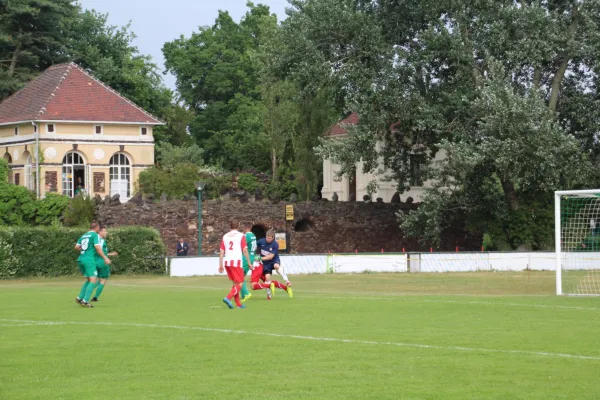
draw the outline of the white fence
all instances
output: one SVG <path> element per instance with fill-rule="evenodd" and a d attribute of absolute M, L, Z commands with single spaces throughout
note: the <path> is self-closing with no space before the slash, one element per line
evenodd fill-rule
<path fill-rule="evenodd" d="M 287 273 L 293 275 L 319 273 L 361 273 L 366 271 L 379 272 L 414 272 L 428 273 L 453 272 L 499 271 L 548 270 L 552 272 L 555 268 L 555 252 L 518 252 L 506 253 L 482 252 L 480 253 L 421 253 L 399 254 L 395 253 L 381 254 L 341 254 L 319 255 L 281 255 L 281 261 Z M 177 257 L 167 259 L 167 265 L 171 275 L 176 277 L 218 275 L 218 257 Z M 594 252 L 566 253 L 565 264 L 565 269 L 600 269 L 600 253 Z"/>

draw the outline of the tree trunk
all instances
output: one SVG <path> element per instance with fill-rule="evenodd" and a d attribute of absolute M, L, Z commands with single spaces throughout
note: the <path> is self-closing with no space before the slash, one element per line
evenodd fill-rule
<path fill-rule="evenodd" d="M 557 104 L 563 78 L 569 63 L 569 56 L 565 55 L 562 60 L 552 82 L 551 93 L 548 108 L 553 111 L 556 111 Z"/>
<path fill-rule="evenodd" d="M 515 189 L 512 183 L 503 179 L 502 178 L 501 182 L 505 197 L 506 200 L 511 211 L 515 211 L 519 209 L 519 203 Z"/>
<path fill-rule="evenodd" d="M 8 75 L 11 79 L 13 77 L 17 62 L 21 49 L 21 42 L 19 42 L 16 47 L 11 60 L 8 71 Z"/>
<path fill-rule="evenodd" d="M 550 110 L 555 111 L 556 109 L 563 78 L 569 63 L 571 56 L 568 48 L 562 55 L 562 58 L 558 69 L 552 81 L 551 90 L 551 94 L 548 106 Z M 575 35 L 578 24 L 579 15 L 577 6 L 575 5 L 572 11 L 572 20 L 569 27 L 568 40 L 569 42 L 575 40 Z"/>
<path fill-rule="evenodd" d="M 277 180 L 277 158 L 276 149 L 274 148 L 271 149 L 272 169 L 272 181 L 274 184 Z"/>
<path fill-rule="evenodd" d="M 541 80 L 542 71 L 540 66 L 536 66 L 535 68 L 534 66 L 533 81 L 533 87 L 535 90 L 539 89 L 540 84 Z"/>

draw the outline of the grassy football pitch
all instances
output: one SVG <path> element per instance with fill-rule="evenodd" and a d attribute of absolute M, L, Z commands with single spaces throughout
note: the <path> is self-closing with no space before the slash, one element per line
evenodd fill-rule
<path fill-rule="evenodd" d="M 221 300 L 230 287 L 225 277 L 179 279 L 162 277 L 112 277 L 94 309 L 84 309 L 74 303 L 82 279 L 68 278 L 0 282 L 0 399 L 336 399 L 600 399 L 600 298 L 571 298 L 554 296 L 554 273 L 519 273 L 310 275 L 294 277 L 294 298 L 279 290 L 272 301 L 266 301 L 264 292 L 255 292 L 246 310 L 228 310 Z"/>

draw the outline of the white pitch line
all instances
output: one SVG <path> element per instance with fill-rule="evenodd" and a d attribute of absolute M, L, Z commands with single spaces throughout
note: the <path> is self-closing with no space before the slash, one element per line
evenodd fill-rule
<path fill-rule="evenodd" d="M 300 335 L 271 333 L 265 332 L 255 332 L 239 330 L 171 325 L 146 324 L 128 323 L 104 322 L 103 321 L 91 322 L 57 321 L 43 321 L 0 319 L 0 321 L 22 323 L 42 326 L 61 325 L 91 325 L 132 327 L 187 330 L 236 334 L 253 335 L 271 337 L 296 339 L 302 340 L 367 345 L 373 345 L 427 349 L 472 352 L 477 353 L 492 353 L 535 356 L 541 357 L 560 358 L 600 361 L 600 356 L 595 356 L 537 351 L 502 349 L 494 349 L 458 346 L 447 346 L 397 342 L 375 341 L 371 341 L 325 337 L 319 337 Z"/>

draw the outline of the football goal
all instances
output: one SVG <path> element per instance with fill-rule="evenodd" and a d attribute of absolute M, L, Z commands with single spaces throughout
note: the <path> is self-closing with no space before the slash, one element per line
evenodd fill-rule
<path fill-rule="evenodd" d="M 600 296 L 600 189 L 594 190 L 560 191 L 555 192 L 555 241 L 556 263 L 556 290 L 558 295 Z"/>

